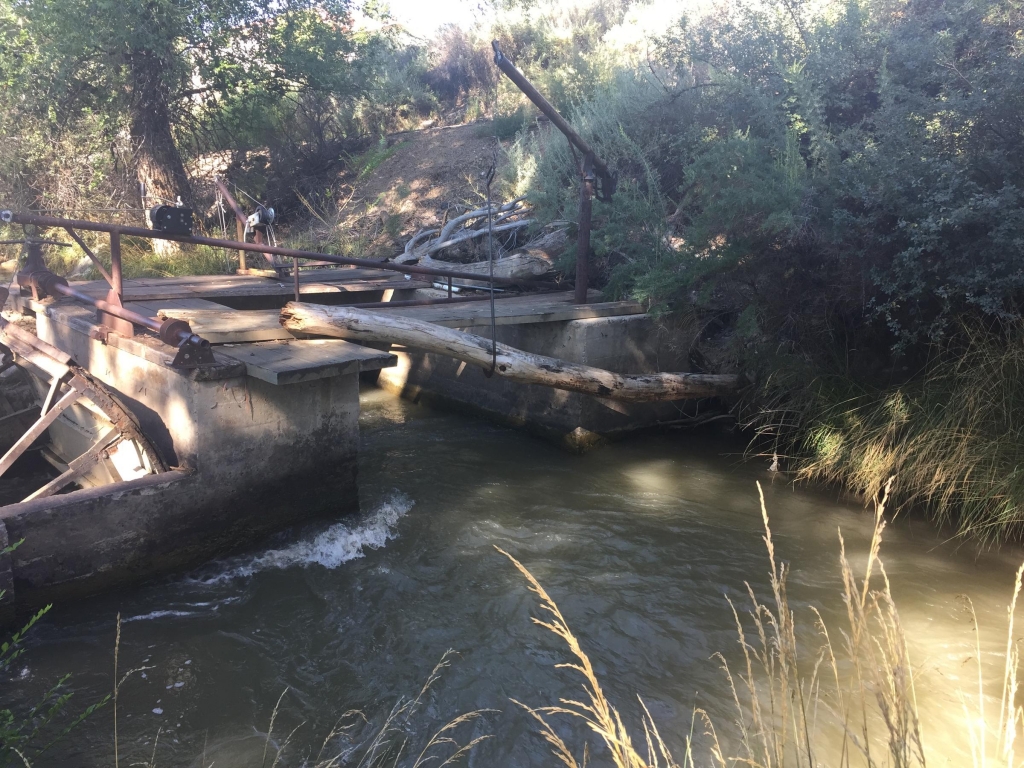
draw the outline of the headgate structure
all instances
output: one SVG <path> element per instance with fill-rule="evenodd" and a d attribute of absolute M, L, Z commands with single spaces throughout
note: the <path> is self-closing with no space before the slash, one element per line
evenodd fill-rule
<path fill-rule="evenodd" d="M 498 63 L 581 152 L 581 210 L 576 283 L 498 276 L 490 283 L 507 289 L 491 307 L 480 303 L 494 295 L 454 296 L 452 279 L 482 286 L 480 272 L 367 260 L 244 241 L 246 216 L 223 183 L 219 190 L 235 215 L 240 241 L 2 210 L 0 221 L 24 228 L 24 263 L 13 281 L 9 304 L 22 315 L 0 322 L 0 372 L 13 363 L 28 374 L 36 405 L 0 418 L 0 424 L 28 420 L 18 439 L 0 445 L 0 477 L 22 456 L 34 451 L 56 467 L 59 475 L 25 497 L 0 500 L 0 551 L 11 541 L 25 540 L 14 552 L 0 553 L 0 585 L 6 604 L 34 605 L 58 596 L 91 591 L 185 565 L 252 542 L 278 528 L 318 514 L 355 510 L 360 379 L 415 399 L 527 427 L 577 448 L 600 436 L 677 419 L 682 409 L 674 403 L 625 403 L 494 378 L 445 356 L 389 344 L 365 346 L 337 338 L 312 338 L 282 327 L 280 309 L 286 301 L 346 304 L 463 331 L 489 325 L 496 341 L 532 353 L 630 374 L 686 370 L 685 354 L 668 346 L 641 305 L 631 301 L 599 302 L 587 286 L 590 197 L 610 197 L 616 182 L 608 167 L 494 46 Z M 239 252 L 239 274 L 150 279 L 123 278 L 122 238 L 151 238 Z M 42 230 L 63 230 L 91 260 L 104 279 L 74 284 L 45 268 Z M 89 231 L 109 237 L 110 267 L 98 258 L 79 233 Z M 271 269 L 250 269 L 245 255 L 258 254 Z"/>

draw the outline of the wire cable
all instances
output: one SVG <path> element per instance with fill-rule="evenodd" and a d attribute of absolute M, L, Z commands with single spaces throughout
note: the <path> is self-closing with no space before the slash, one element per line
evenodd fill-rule
<path fill-rule="evenodd" d="M 489 291 L 491 322 L 492 364 L 490 371 L 484 374 L 489 378 L 493 375 L 496 369 L 496 322 L 494 298 L 494 256 L 493 233 L 493 208 L 491 192 L 491 186 L 496 174 L 497 160 L 497 149 L 495 148 L 492 155 L 492 163 L 487 172 L 486 181 L 488 216 L 488 240 L 489 262 Z"/>

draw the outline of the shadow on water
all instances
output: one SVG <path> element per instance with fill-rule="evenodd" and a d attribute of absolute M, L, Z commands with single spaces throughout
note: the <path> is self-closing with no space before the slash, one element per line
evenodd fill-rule
<path fill-rule="evenodd" d="M 302 723 L 292 743 L 294 765 L 351 708 L 381 718 L 399 696 L 414 696 L 447 648 L 459 652 L 416 721 L 419 739 L 463 710 L 497 708 L 475 731 L 496 734 L 475 751 L 471 765 L 522 765 L 548 762 L 548 750 L 511 698 L 542 705 L 578 691 L 578 680 L 553 668 L 567 653 L 529 621 L 537 602 L 494 544 L 517 556 L 549 590 L 581 638 L 612 700 L 632 718 L 636 693 L 642 694 L 670 746 L 681 751 L 695 702 L 725 723 L 733 719 L 725 680 L 711 656 L 719 650 L 736 659 L 735 626 L 724 595 L 743 603 L 748 583 L 763 596 L 769 589 L 755 479 L 764 480 L 777 550 L 792 566 L 791 597 L 798 612 L 813 604 L 831 621 L 841 623 L 837 530 L 841 525 L 849 551 L 858 557 L 866 549 L 872 522 L 862 509 L 776 483 L 759 466 L 739 463 L 737 445 L 682 433 L 624 441 L 578 457 L 520 433 L 454 415 L 430 412 L 372 389 L 363 396 L 360 515 L 280 534 L 256 551 L 211 563 L 188 574 L 55 609 L 5 688 L 11 699 L 28 701 L 59 674 L 71 671 L 78 702 L 97 700 L 111 688 L 115 615 L 123 615 L 121 666 L 148 666 L 122 688 L 119 718 L 122 765 L 149 759 L 158 728 L 157 765 L 196 765 L 216 754 L 216 765 L 253 765 L 277 699 L 289 687 L 274 733 L 286 734 Z M 894 525 L 882 551 L 903 617 L 925 673 L 947 681 L 974 641 L 955 596 L 969 593 L 998 650 L 1018 551 L 981 555 L 938 543 L 935 533 L 919 525 Z M 113 749 L 109 707 L 36 765 L 111 765 Z M 922 707 L 948 708 L 947 693 L 938 693 Z"/>

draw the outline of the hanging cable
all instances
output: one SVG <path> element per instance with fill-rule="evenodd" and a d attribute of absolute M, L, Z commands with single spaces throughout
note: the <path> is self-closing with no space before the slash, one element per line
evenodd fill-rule
<path fill-rule="evenodd" d="M 227 240 L 228 236 L 226 227 L 225 208 L 225 202 L 222 194 L 218 191 L 216 201 L 219 216 L 223 235 L 223 239 Z"/>
<path fill-rule="evenodd" d="M 493 207 L 491 193 L 491 186 L 496 174 L 497 158 L 497 149 L 495 148 L 492 155 L 492 163 L 486 175 L 487 208 L 488 212 L 488 240 L 489 262 L 489 291 L 491 322 L 492 364 L 490 371 L 485 371 L 485 376 L 489 378 L 493 375 L 496 369 L 496 322 L 494 298 L 494 256 L 493 233 Z"/>

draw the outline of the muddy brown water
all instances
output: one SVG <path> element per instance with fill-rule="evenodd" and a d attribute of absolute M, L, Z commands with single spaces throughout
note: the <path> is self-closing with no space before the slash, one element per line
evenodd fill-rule
<path fill-rule="evenodd" d="M 761 464 L 740 462 L 736 444 L 684 433 L 635 438 L 578 457 L 517 431 L 424 409 L 371 389 L 363 395 L 360 515 L 283 533 L 256 551 L 215 561 L 188 573 L 52 609 L 3 686 L 1 705 L 25 706 L 63 673 L 71 673 L 72 711 L 108 694 L 113 680 L 115 616 L 122 614 L 120 672 L 143 666 L 120 689 L 117 716 L 120 765 L 155 761 L 157 766 L 261 766 L 274 706 L 286 689 L 269 742 L 271 756 L 296 727 L 281 761 L 286 766 L 310 765 L 339 716 L 360 709 L 370 722 L 329 740 L 324 756 L 361 748 L 398 699 L 415 695 L 447 650 L 457 651 L 414 715 L 400 724 L 410 766 L 429 736 L 459 712 L 493 709 L 460 732 L 468 737 L 493 734 L 472 753 L 468 765 L 552 765 L 554 760 L 516 700 L 540 706 L 580 692 L 578 678 L 553 666 L 569 657 L 557 640 L 530 622 L 538 601 L 495 544 L 517 556 L 545 584 L 589 654 L 610 698 L 635 725 L 640 693 L 680 762 L 694 706 L 707 708 L 727 739 L 734 731 L 729 689 L 713 653 L 738 661 L 734 623 L 725 595 L 743 603 L 746 583 L 768 598 L 767 567 L 755 481 L 764 483 L 779 558 L 791 563 L 790 592 L 804 638 L 814 645 L 812 605 L 837 629 L 845 625 L 839 578 L 837 529 L 841 528 L 855 564 L 863 563 L 872 520 L 859 506 L 839 503 L 829 493 L 800 491 L 772 479 Z M 1009 594 L 1021 550 L 980 553 L 947 541 L 922 522 L 896 522 L 887 532 L 883 553 L 918 669 L 917 688 L 932 765 L 963 765 L 968 747 L 959 698 L 977 691 L 972 625 L 959 596 L 970 596 L 980 618 L 986 670 L 999 677 Z M 113 708 L 109 704 L 33 765 L 113 766 Z M 581 754 L 585 731 L 560 719 L 559 730 Z"/>

